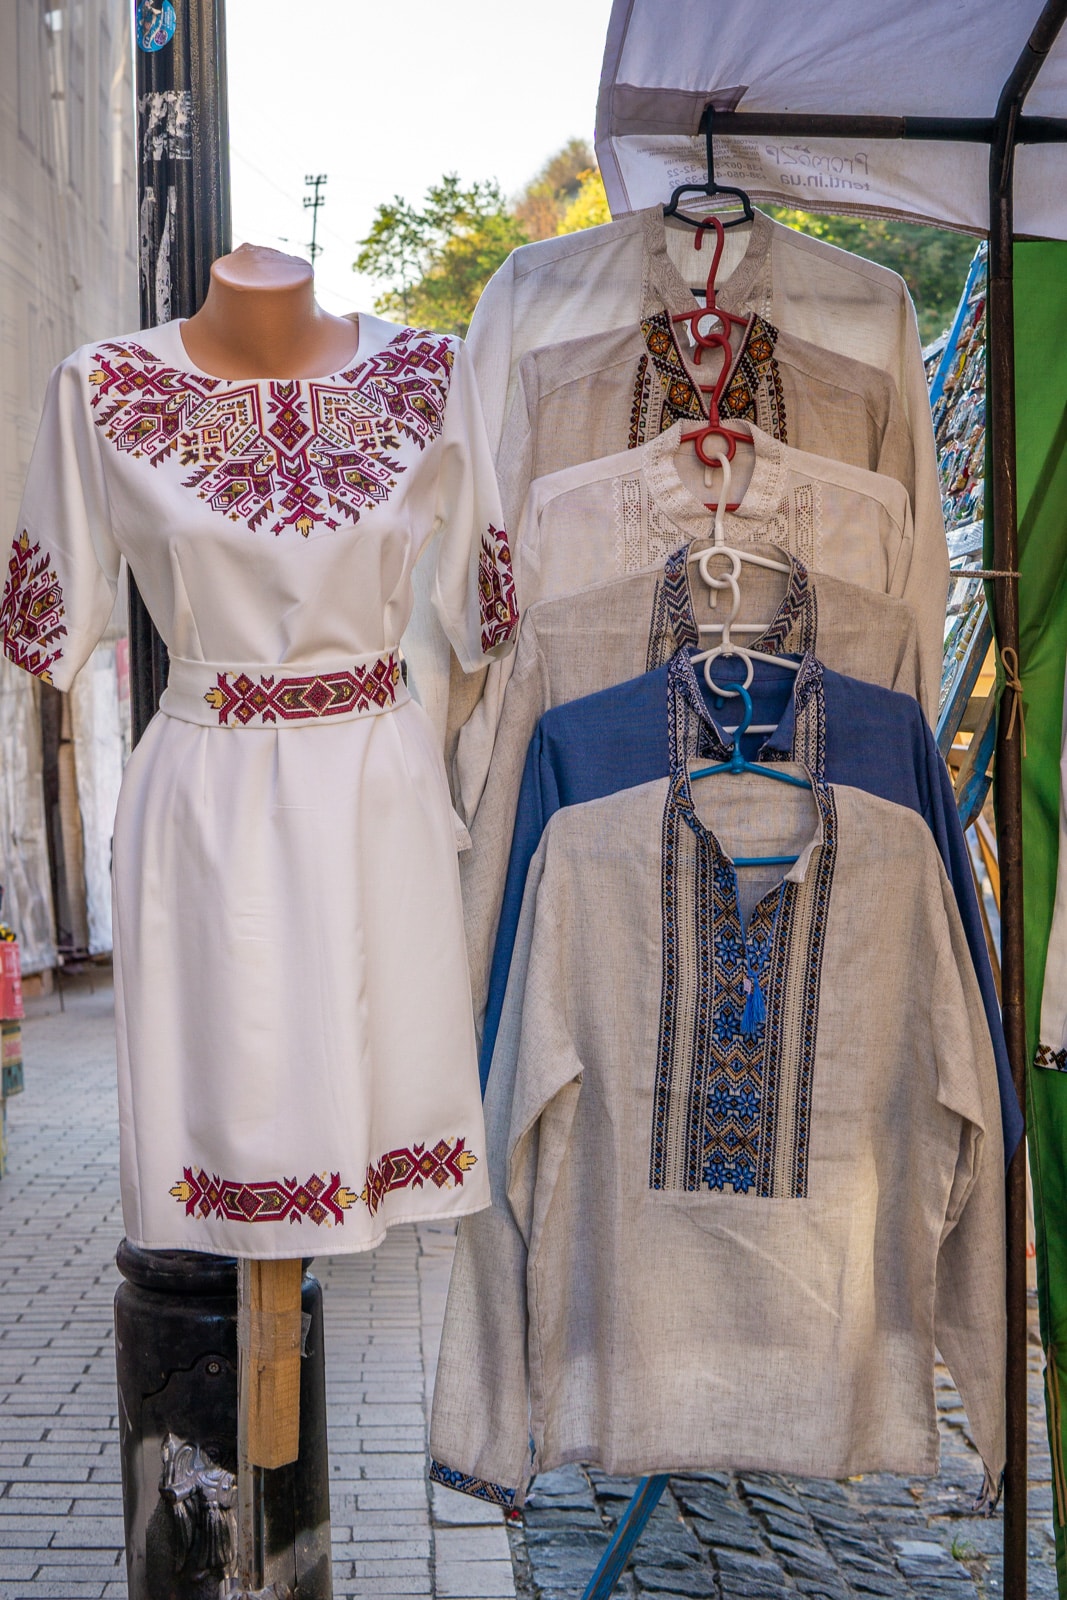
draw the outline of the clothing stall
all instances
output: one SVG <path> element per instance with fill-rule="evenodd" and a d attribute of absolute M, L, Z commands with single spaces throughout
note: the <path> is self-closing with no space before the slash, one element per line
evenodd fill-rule
<path fill-rule="evenodd" d="M 626 1233 L 642 1202 L 612 1141 L 642 1135 L 628 1113 L 643 1091 L 596 1077 L 593 1060 L 575 1046 L 577 1065 L 568 1069 L 576 1012 L 584 1040 L 599 1024 L 595 988 L 626 962 L 633 989 L 639 969 L 625 929 L 642 923 L 649 908 L 630 893 L 644 861 L 637 799 L 626 806 L 596 799 L 619 787 L 621 769 L 597 789 L 576 762 L 579 704 L 603 754 L 615 717 L 634 734 L 638 705 L 608 687 L 620 679 L 623 647 L 611 678 L 585 678 L 559 641 L 596 630 L 606 653 L 608 638 L 633 637 L 638 614 L 646 616 L 642 662 L 629 665 L 652 680 L 665 671 L 673 752 L 663 822 L 663 978 L 649 1188 L 804 1197 L 809 1111 L 803 1063 L 796 1063 L 803 1116 L 776 1130 L 773 1150 L 746 1147 L 745 1041 L 766 1025 L 775 981 L 766 953 L 792 938 L 785 895 L 803 879 L 805 853 L 735 859 L 735 866 L 792 865 L 775 906 L 757 902 L 747 931 L 720 884 L 727 857 L 711 839 L 709 917 L 728 944 L 737 935 L 736 1017 L 712 1014 L 707 1025 L 737 1043 L 729 1082 L 702 1091 L 708 1121 L 699 1137 L 684 1121 L 672 1010 L 729 986 L 729 973 L 684 947 L 688 835 L 701 833 L 688 784 L 713 773 L 752 773 L 742 742 L 754 709 L 745 699 L 732 747 L 719 735 L 692 737 L 702 691 L 686 667 L 685 642 L 719 658 L 736 632 L 766 653 L 766 616 L 738 621 L 738 570 L 719 578 L 697 549 L 688 558 L 656 546 L 663 520 L 677 528 L 686 497 L 669 476 L 682 444 L 691 442 L 705 466 L 726 467 L 734 418 L 748 418 L 759 474 L 761 458 L 782 462 L 760 430 L 782 444 L 789 418 L 802 453 L 833 453 L 854 465 L 905 481 L 915 518 L 907 534 L 885 499 L 867 525 L 882 554 L 909 540 L 914 572 L 882 589 L 909 601 L 918 618 L 918 677 L 913 688 L 933 721 L 940 710 L 944 611 L 941 596 L 948 575 L 932 437 L 920 444 L 930 402 L 916 340 L 887 331 L 909 312 L 889 306 L 879 270 L 783 235 L 754 244 L 767 219 L 752 221 L 749 245 L 729 258 L 724 292 L 715 300 L 722 229 L 698 226 L 696 243 L 714 254 L 700 311 L 692 309 L 697 272 L 672 282 L 672 251 L 659 243 L 668 216 L 688 188 L 689 219 L 701 224 L 700 197 L 730 191 L 735 196 L 862 215 L 890 215 L 989 233 L 987 533 L 982 565 L 970 562 L 971 582 L 986 581 L 991 595 L 1000 684 L 995 789 L 1001 883 L 1004 1034 L 1000 1118 L 1008 1158 L 1005 1358 L 1002 1276 L 993 1284 L 978 1262 L 999 1259 L 1000 1203 L 986 1196 L 951 1235 L 959 1252 L 975 1251 L 956 1286 L 966 1279 L 971 1331 L 987 1319 L 982 1377 L 967 1376 L 969 1353 L 943 1323 L 937 1340 L 955 1373 L 988 1471 L 1000 1447 L 981 1438 L 1007 1391 L 1007 1465 L 1005 1475 L 1005 1593 L 1026 1593 L 1026 1192 L 1023 1147 L 1018 1138 L 1028 1061 L 1026 978 L 1039 993 L 1043 944 L 1035 922 L 1023 923 L 1023 773 L 1041 770 L 1023 721 L 1029 645 L 1055 658 L 1048 667 L 1043 754 L 1058 766 L 1064 650 L 1050 647 L 1049 632 L 1061 634 L 1053 583 L 1019 593 L 1039 535 L 1046 572 L 1054 543 L 1063 557 L 1062 525 L 1054 530 L 1048 480 L 1055 477 L 1061 447 L 1044 425 L 1030 428 L 1036 457 L 1043 437 L 1042 469 L 1024 478 L 1016 463 L 1015 374 L 1025 403 L 1039 387 L 1052 416 L 1062 413 L 1062 384 L 1054 390 L 1045 362 L 1039 384 L 1014 351 L 1013 273 L 1044 272 L 1043 293 L 1030 294 L 1022 314 L 1060 315 L 1049 255 L 1058 247 L 1017 242 L 1017 236 L 1067 237 L 1067 213 L 1056 179 L 1067 126 L 1067 51 L 1056 43 L 1067 5 L 970 8 L 964 75 L 952 48 L 958 18 L 940 5 L 907 8 L 862 26 L 845 12 L 802 7 L 789 15 L 792 49 L 777 15 L 759 7 L 682 5 L 667 35 L 653 0 L 617 3 L 612 14 L 598 111 L 597 152 L 616 223 L 568 245 L 520 250 L 486 289 L 469 335 L 512 529 L 522 607 L 529 607 L 514 663 L 495 664 L 473 714 L 464 721 L 454 762 L 457 802 L 471 824 L 475 847 L 466 885 L 494 1190 L 507 1188 L 495 1235 L 483 1216 L 461 1229 L 430 1441 L 438 1480 L 500 1502 L 519 1505 L 530 1470 L 523 1395 L 530 1394 L 535 1471 L 581 1456 L 581 1438 L 610 1472 L 633 1472 L 641 1438 L 657 1475 L 645 1480 L 587 1592 L 587 1600 L 609 1593 L 679 1451 L 690 1466 L 699 1464 L 712 1400 L 695 1440 L 683 1406 L 662 1438 L 624 1372 L 602 1361 L 608 1327 L 619 1348 L 703 1351 L 702 1358 L 730 1393 L 714 1396 L 725 1407 L 762 1373 L 730 1346 L 728 1327 L 719 1329 L 706 1295 L 677 1299 L 666 1322 L 658 1315 L 672 1294 L 654 1271 L 639 1285 L 628 1281 L 630 1243 L 647 1266 L 672 1247 L 650 1222 Z M 836 1455 L 829 1400 L 813 1438 L 798 1439 L 782 1418 L 774 1440 L 740 1411 L 719 1442 L 722 1467 L 773 1462 L 783 1470 L 835 1476 L 863 1468 Z M 915 448 L 910 480 L 892 451 L 892 416 L 867 386 L 863 411 L 882 418 L 870 457 L 848 443 L 846 395 L 858 395 L 862 380 L 835 365 L 837 356 L 881 366 L 893 377 Z M 648 630 L 648 598 L 627 611 L 620 581 L 597 591 L 594 623 L 589 590 L 613 571 L 608 547 L 574 541 L 561 560 L 559 528 L 610 524 L 609 506 L 626 507 L 615 539 L 615 571 L 636 573 L 642 562 L 663 563 Z M 597 857 L 603 882 L 582 878 L 582 863 L 597 851 L 597 826 L 575 820 L 585 805 L 536 845 L 546 817 L 576 800 L 600 804 L 599 825 L 629 848 L 632 870 L 627 887 L 610 878 L 609 851 Z M 1055 1121 L 1060 1048 L 1041 1037 L 1044 1074 L 1030 1104 L 1052 1100 L 1053 1110 L 1038 1109 L 1031 1142 L 1037 1188 L 1056 1170 Z M 805 718 L 817 698 L 800 668 L 793 743 L 777 757 L 820 761 L 826 752 Z M 1046 1339 L 1055 1401 L 1054 1254 L 1049 1218 L 1038 1201 Z M 833 517 L 813 533 L 811 513 L 792 521 L 781 500 L 777 545 L 827 553 Z M 717 336 L 721 348 L 747 312 L 726 390 L 691 371 Z M 698 553 L 700 574 L 713 591 L 731 590 L 729 614 L 697 621 L 682 594 L 693 591 L 687 569 Z M 494 814 L 506 815 L 526 738 L 537 723 L 539 777 L 527 757 L 513 836 L 500 843 Z M 967 938 L 979 981 L 962 1010 L 973 1018 L 984 1004 L 996 1054 L 1000 1026 L 984 975 L 985 951 Z M 612 992 L 621 1038 L 640 1041 L 650 1008 L 616 985 Z M 1044 786 L 1037 847 L 1045 868 L 1042 898 L 1050 912 L 1050 836 L 1056 836 L 1059 809 Z M 505 1303 L 482 1315 L 490 1271 L 499 1285 L 512 1251 L 517 1322 Z M 731 504 L 729 469 L 715 483 L 713 545 L 720 541 L 724 514 L 744 515 L 745 493 Z M 814 393 L 834 390 L 831 449 L 818 431 Z M 844 490 L 839 473 L 806 490 L 807 503 L 825 508 Z M 588 1100 L 611 1107 L 609 1137 L 595 1144 Z M 734 1305 L 744 1328 L 758 1327 L 759 1287 Z M 612 1171 L 615 1202 L 573 1167 Z M 908 991 L 894 965 L 895 946 L 878 959 L 898 998 Z M 589 1387 L 558 1340 L 585 1350 Z M 589 923 L 582 897 L 602 890 L 601 922 Z M 682 1272 L 688 1293 L 707 1259 L 698 1250 Z M 835 363 L 794 348 L 791 335 L 835 353 Z M 576 996 L 566 978 L 588 961 L 590 982 Z M 831 563 L 824 570 L 877 588 L 868 575 Z M 607 452 L 628 447 L 642 457 L 640 473 Z M 588 1389 L 612 1390 L 616 1410 L 598 1408 Z M 525 795 L 532 784 L 526 853 L 520 848 Z M 521 1351 L 529 1339 L 529 1372 L 498 1352 Z M 824 811 L 819 876 L 834 826 Z M 579 695 L 566 728 L 554 708 Z M 899 676 L 860 675 L 891 688 L 904 686 Z M 934 664 L 929 606 L 939 606 Z M 479 1444 L 460 1437 L 490 1418 Z M 957 673 L 945 687 L 959 696 L 970 691 Z M 1019 503 L 1024 498 L 1023 561 L 1019 562 Z M 594 402 L 604 438 L 589 434 Z M 601 1241 L 596 1252 L 581 1241 L 586 1227 Z M 821 1394 L 816 1344 L 810 1383 Z M 553 1314 L 557 1303 L 576 1307 L 568 1321 Z M 711 756 L 714 764 L 686 774 L 687 764 Z M 815 1010 L 805 1011 L 805 1039 L 813 1035 Z M 871 1135 L 877 1149 L 890 1139 L 888 1127 Z M 612 1318 L 610 1304 L 621 1298 L 626 1319 Z M 951 882 L 953 844 L 941 846 Z M 630 438 L 619 433 L 628 399 Z M 850 1382 L 847 1363 L 837 1367 L 844 1389 Z M 632 760 L 625 781 L 641 785 Z M 1058 1416 L 1052 1418 L 1058 1460 Z"/>
<path fill-rule="evenodd" d="M 1026 1198 L 1022 1109 L 1054 899 L 1067 608 L 1059 426 L 1067 384 L 1063 255 L 1067 224 L 1061 145 L 1067 140 L 1067 0 L 971 4 L 964 75 L 953 0 L 916 1 L 876 19 L 801 1 L 786 18 L 767 0 L 677 0 L 667 30 L 657 0 L 615 0 L 597 113 L 597 152 L 615 222 L 518 251 L 487 286 L 468 338 L 508 531 L 491 519 L 478 575 L 482 649 L 448 668 L 448 642 L 419 616 L 402 642 L 413 685 L 444 738 L 459 837 L 475 841 L 461 870 L 486 1108 L 486 1161 L 495 1203 L 461 1226 L 431 1429 L 434 1480 L 506 1506 L 520 1506 L 532 1471 L 599 1450 L 610 1469 L 646 1477 L 585 1595 L 606 1600 L 679 1455 L 693 1467 L 767 1465 L 807 1475 L 937 1470 L 931 1367 L 938 1286 L 937 1341 L 961 1389 L 994 1505 L 1004 1458 L 1005 1595 L 1026 1595 Z M 931 727 L 969 694 L 974 642 L 944 681 L 945 596 L 950 576 L 927 382 L 911 301 L 896 275 L 773 223 L 750 200 L 988 231 L 988 444 L 984 550 L 966 582 L 988 585 L 1000 681 L 995 778 L 1001 887 L 1003 1024 L 959 815 Z M 141 169 L 143 323 L 193 313 L 229 240 L 222 0 L 196 0 L 179 64 L 139 60 L 139 106 L 160 125 Z M 1030 1124 L 1057 1482 L 1062 1482 L 1056 1375 L 1067 1172 L 1062 1042 L 1042 1032 L 1046 1071 L 1030 1076 Z M 148 724 L 167 679 L 167 655 L 135 590 L 130 597 L 135 735 Z M 699 1416 L 685 1381 L 650 1407 L 644 1353 L 654 1349 L 710 1382 Z M 774 1262 L 808 1285 L 789 1323 Z M 767 1376 L 781 1351 L 776 1404 L 745 1409 Z M 693 792 L 715 784 L 721 845 Z M 741 203 L 747 228 L 729 234 L 716 195 Z M 557 1462 L 530 1457 L 551 1411 Z M 603 1037 L 606 1075 L 573 1044 Z M 887 1282 L 901 1319 L 874 1315 Z M 685 217 L 668 247 L 663 208 Z M 1016 317 L 1012 277 L 1028 276 Z"/>

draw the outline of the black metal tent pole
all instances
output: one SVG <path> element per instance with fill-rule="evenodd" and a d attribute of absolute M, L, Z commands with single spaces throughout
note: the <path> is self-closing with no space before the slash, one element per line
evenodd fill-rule
<path fill-rule="evenodd" d="M 224 0 L 175 0 L 177 24 L 173 40 L 155 53 L 136 49 L 138 235 L 141 326 L 151 327 L 172 318 L 193 316 L 207 292 L 212 261 L 231 250 L 228 132 L 225 56 Z M 134 743 L 138 740 L 157 708 L 167 677 L 167 653 L 131 577 L 130 586 L 131 707 Z"/>
<path fill-rule="evenodd" d="M 994 570 L 1015 574 L 1018 564 L 1013 266 L 1014 229 L 1013 202 L 1014 159 L 1022 105 L 1067 17 L 1067 0 L 1048 0 L 1000 95 L 990 149 L 989 190 L 990 215 L 987 323 L 989 456 Z M 1008 1427 L 1004 1514 L 1004 1592 L 1008 1600 L 1025 1600 L 1027 1585 L 1027 1472 L 1026 1147 L 1021 1143 L 1008 1169 L 1006 1207 L 1007 1239 L 1007 1395 Z M 1025 1116 L 1026 1054 L 1021 762 L 1021 722 L 1012 737 L 1014 690 L 998 719 L 995 768 L 998 857 L 1001 880 L 1002 1011 L 1015 1088 Z M 1018 663 L 1019 635 L 1018 578 L 994 579 L 995 632 L 1001 656 Z"/>

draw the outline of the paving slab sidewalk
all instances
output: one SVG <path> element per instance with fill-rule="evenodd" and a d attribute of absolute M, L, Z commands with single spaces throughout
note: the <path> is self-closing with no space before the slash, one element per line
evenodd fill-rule
<path fill-rule="evenodd" d="M 26 1025 L 26 1092 L 9 1104 L 10 1167 L 0 1186 L 0 1600 L 126 1600 L 111 1309 L 118 1278 L 113 1256 L 120 1238 L 111 989 L 108 974 L 97 971 L 36 1006 Z M 395 1228 L 375 1253 L 316 1260 L 325 1300 L 335 1600 L 578 1600 L 634 1484 L 572 1466 L 539 1479 L 522 1524 L 505 1525 L 499 1511 L 426 1483 L 426 1418 L 455 1235 L 448 1225 Z M 958 1397 L 945 1372 L 937 1378 L 944 1466 L 934 1481 L 873 1477 L 838 1485 L 763 1475 L 700 1474 L 674 1477 L 617 1593 L 652 1600 L 766 1600 L 805 1595 L 811 1600 L 968 1600 L 999 1595 L 1001 1518 L 977 1519 L 969 1512 L 981 1475 Z M 1051 1477 L 1043 1419 L 1040 1350 L 1031 1345 L 1030 1596 L 1049 1600 L 1055 1595 L 1051 1517 Z"/>
<path fill-rule="evenodd" d="M 25 1026 L 26 1092 L 9 1102 L 9 1169 L 0 1186 L 0 1600 L 126 1600 L 111 1301 L 120 1278 L 113 1260 L 122 1232 L 118 1187 L 112 989 L 106 969 L 66 982 L 63 993 L 33 1004 Z M 454 1241 L 451 1227 L 416 1226 L 393 1229 L 377 1252 L 317 1260 L 314 1270 L 324 1285 L 335 1600 L 426 1600 L 511 1600 L 515 1593 L 508 1539 L 500 1512 L 426 1482 L 427 1407 Z"/>

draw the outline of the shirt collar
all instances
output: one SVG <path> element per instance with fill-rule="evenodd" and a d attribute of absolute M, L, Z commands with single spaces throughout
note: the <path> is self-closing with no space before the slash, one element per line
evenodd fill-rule
<path fill-rule="evenodd" d="M 790 568 L 784 595 L 773 617 L 763 632 L 749 646 L 767 654 L 802 653 L 816 650 L 817 612 L 814 591 L 807 568 L 793 555 L 777 546 L 755 544 L 751 547 L 782 559 Z M 663 590 L 668 622 L 676 648 L 686 645 L 698 646 L 700 642 L 694 611 L 686 556 L 712 541 L 695 539 L 673 552 L 665 561 Z"/>
<path fill-rule="evenodd" d="M 724 863 L 731 861 L 714 833 L 701 821 L 694 804 L 689 769 L 690 761 L 709 755 L 712 760 L 727 760 L 730 751 L 704 703 L 687 650 L 682 650 L 673 659 L 668 670 L 668 711 L 670 754 L 670 777 L 666 804 L 680 815 L 697 837 L 705 840 L 716 859 Z M 797 761 L 809 779 L 818 811 L 816 830 L 783 876 L 786 881 L 803 882 L 816 849 L 823 844 L 825 824 L 832 808 L 832 795 L 820 772 L 815 770 L 793 751 L 785 758 Z M 809 654 L 802 662 L 792 703 L 810 698 L 811 686 L 821 680 L 821 667 Z M 709 736 L 700 749 L 694 736 L 693 717 Z"/>
<path fill-rule="evenodd" d="M 759 748 L 759 761 L 798 761 L 816 781 L 825 782 L 825 703 L 822 665 L 809 650 L 804 653 L 782 715 L 776 727 Z M 668 734 L 672 772 L 684 762 L 706 756 L 715 760 L 728 760 L 732 746 L 707 706 L 689 650 L 682 647 L 672 659 L 668 671 Z"/>

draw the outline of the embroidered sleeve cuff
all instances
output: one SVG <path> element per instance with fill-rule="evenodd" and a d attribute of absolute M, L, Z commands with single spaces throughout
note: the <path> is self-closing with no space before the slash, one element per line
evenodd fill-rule
<path fill-rule="evenodd" d="M 494 1504 L 506 1510 L 514 1509 L 517 1491 L 485 1480 L 458 1472 L 431 1458 L 429 1474 L 430 1480 L 451 1489 Z"/>

